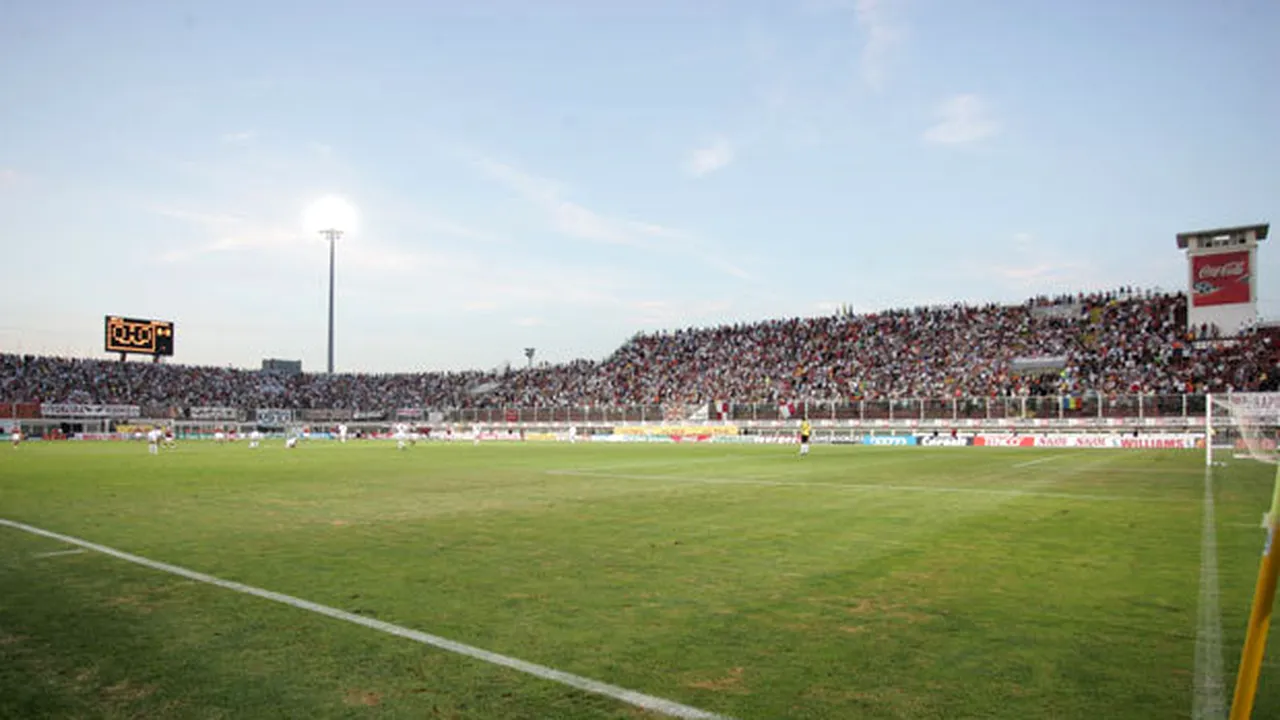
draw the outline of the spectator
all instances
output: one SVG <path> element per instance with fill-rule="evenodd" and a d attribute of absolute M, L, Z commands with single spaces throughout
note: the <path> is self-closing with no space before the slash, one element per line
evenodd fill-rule
<path fill-rule="evenodd" d="M 1186 296 L 1124 289 L 1111 292 L 1034 298 L 1020 305 L 953 305 L 857 315 L 842 312 L 830 317 L 779 320 L 636 335 L 602 362 L 584 360 L 517 370 L 438 373 L 281 375 L 245 370 L 0 354 L 0 402 L 70 402 L 173 407 L 216 406 L 384 410 L 405 407 L 454 408 L 608 406 L 725 401 L 758 403 L 1075 394 L 1086 392 L 1168 394 L 1259 388 L 1276 362 L 1270 340 L 1251 327 L 1226 343 L 1205 341 L 1220 335 L 1215 327 L 1188 332 L 1179 318 Z M 1058 376 L 1024 377 L 1011 372 L 1012 359 L 1028 356 L 1065 356 L 1067 368 Z"/>

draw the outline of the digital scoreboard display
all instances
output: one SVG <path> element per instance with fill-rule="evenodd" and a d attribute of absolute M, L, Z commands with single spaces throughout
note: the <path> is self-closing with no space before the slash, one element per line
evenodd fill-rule
<path fill-rule="evenodd" d="M 105 316 L 105 351 L 113 353 L 130 353 L 157 356 L 172 356 L 174 344 L 174 324 L 169 321 L 127 318 L 116 316 Z"/>

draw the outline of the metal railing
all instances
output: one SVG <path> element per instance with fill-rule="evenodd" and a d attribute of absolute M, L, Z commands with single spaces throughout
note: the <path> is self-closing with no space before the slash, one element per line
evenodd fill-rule
<path fill-rule="evenodd" d="M 247 407 L 183 408 L 154 404 L 135 409 L 138 417 L 209 422 L 253 422 L 269 415 L 275 423 L 283 410 L 292 422 L 323 424 L 403 421 L 414 423 L 554 424 L 559 423 L 604 424 L 718 422 L 772 422 L 805 418 L 816 421 L 861 422 L 1051 420 L 1082 420 L 1184 418 L 1203 417 L 1206 405 L 1205 394 L 1140 395 L 1100 395 L 1092 393 L 1078 396 L 1049 396 L 910 398 L 837 402 L 798 402 L 783 406 L 775 403 L 728 403 L 726 412 L 720 403 L 614 406 L 545 406 L 448 409 L 438 408 L 379 408 L 366 410 L 334 409 L 263 409 Z M 37 403 L 0 405 L 0 419 L 50 419 L 70 416 L 42 414 Z"/>
<path fill-rule="evenodd" d="M 696 415 L 687 415 L 679 420 L 703 419 L 714 421 L 752 422 L 807 418 L 812 420 L 857 421 L 1052 419 L 1160 418 L 1203 417 L 1206 397 L 1198 394 L 1156 395 L 1090 395 L 1086 396 L 1037 396 L 931 399 L 916 398 L 846 402 L 800 402 L 791 404 L 788 411 L 773 403 L 730 403 L 727 414 L 718 412 L 714 403 L 695 405 Z M 492 423 L 586 422 L 590 423 L 657 422 L 672 419 L 670 406 L 650 406 L 456 409 L 442 412 L 444 421 Z"/>

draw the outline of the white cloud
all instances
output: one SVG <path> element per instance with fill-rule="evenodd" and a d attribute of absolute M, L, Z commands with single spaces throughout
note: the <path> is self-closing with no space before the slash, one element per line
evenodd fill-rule
<path fill-rule="evenodd" d="M 727 300 L 677 301 L 646 300 L 630 302 L 623 310 L 629 311 L 625 317 L 627 321 L 641 326 L 670 328 L 677 326 L 691 326 L 715 324 L 725 322 L 734 303 Z"/>
<path fill-rule="evenodd" d="M 540 317 L 532 316 L 534 317 L 525 317 L 517 318 L 514 322 L 515 325 L 522 327 L 533 327 L 540 326 L 545 324 L 545 320 Z"/>
<path fill-rule="evenodd" d="M 485 296 L 460 305 L 465 311 L 526 313 L 531 305 L 572 306 L 596 309 L 619 306 L 621 295 L 632 281 L 626 272 L 604 267 L 580 267 L 558 263 L 541 263 L 513 256 L 510 262 L 486 249 L 451 242 L 433 247 L 413 247 L 379 242 L 376 238 L 363 236 L 339 240 L 337 262 L 345 277 L 351 271 L 383 293 L 417 292 L 426 285 L 439 297 L 470 297 L 482 288 Z M 216 253 L 255 253 L 295 259 L 302 252 L 322 263 L 325 253 L 324 241 L 301 232 L 289 223 L 265 218 L 167 208 L 152 208 L 153 212 L 192 225 L 198 239 L 160 255 L 163 262 L 179 263 Z M 436 303 L 409 312 L 453 311 L 458 306 Z M 512 321 L 526 326 L 545 321 L 532 316 L 518 315 Z"/>
<path fill-rule="evenodd" d="M 221 139 L 223 143 L 238 145 L 247 144 L 256 138 L 257 134 L 255 130 L 247 130 L 223 134 Z"/>
<path fill-rule="evenodd" d="M 865 38 L 860 59 L 860 72 L 865 83 L 873 89 L 881 90 L 884 86 L 893 51 L 900 41 L 903 34 L 890 18 L 890 10 L 893 0 L 856 0 L 854 7 L 856 20 Z"/>
<path fill-rule="evenodd" d="M 476 161 L 476 166 L 485 174 L 536 204 L 546 213 L 552 229 L 566 236 L 608 244 L 627 245 L 641 244 L 639 239 L 633 231 L 638 224 L 607 217 L 562 197 L 564 187 L 559 182 L 525 172 L 511 165 L 486 158 Z"/>
<path fill-rule="evenodd" d="M 310 245 L 319 246 L 320 240 L 305 233 L 290 223 L 243 215 L 194 211 L 169 207 L 151 208 L 158 214 L 194 226 L 200 239 L 193 243 L 171 249 L 162 255 L 161 259 L 167 262 L 182 262 L 204 254 L 240 251 L 292 252 Z M 353 264 L 367 267 L 400 270 L 412 268 L 411 258 L 370 243 L 355 243 L 342 241 L 342 247 Z"/>
<path fill-rule="evenodd" d="M 151 209 L 157 214 L 174 219 L 205 226 L 228 226 L 243 222 L 244 218 L 240 216 L 229 214 L 220 214 L 196 212 L 170 207 L 155 207 Z"/>
<path fill-rule="evenodd" d="M 511 188 L 521 194 L 531 198 L 546 201 L 556 200 L 563 190 L 562 186 L 558 182 L 527 173 L 511 165 L 487 158 L 482 158 L 475 162 L 477 167 L 492 178 Z"/>
<path fill-rule="evenodd" d="M 548 206 L 551 215 L 553 228 L 561 233 L 569 236 L 611 244 L 624 245 L 636 244 L 636 238 L 628 232 L 626 224 L 611 220 L 573 202 L 559 200 L 550 202 Z"/>
<path fill-rule="evenodd" d="M 11 187 L 16 185 L 20 179 L 20 175 L 16 170 L 0 168 L 0 189 Z"/>
<path fill-rule="evenodd" d="M 1102 269 L 1081 258 L 1078 254 L 1045 241 L 1030 232 L 1016 232 L 1003 241 L 996 241 L 983 245 L 968 257 L 967 261 L 971 274 L 984 283 L 1022 294 L 1052 293 L 1088 289 L 1102 281 Z"/>
<path fill-rule="evenodd" d="M 159 257 L 166 262 L 182 262 L 204 254 L 237 251 L 282 252 L 308 251 L 308 247 L 319 247 L 324 240 L 286 217 L 274 217 L 271 209 L 254 213 L 226 213 L 199 211 L 170 206 L 151 206 L 150 212 L 196 227 L 193 241 L 170 249 Z M 440 268 L 456 261 L 444 255 L 422 247 L 414 248 L 385 243 L 363 233 L 358 237 L 348 234 L 338 241 L 340 263 L 388 275 L 404 275 L 429 266 Z M 440 236 L 482 241 L 498 241 L 499 237 L 486 232 L 433 214 L 410 204 L 408 213 L 397 215 L 403 227 L 408 228 L 411 236 L 433 239 Z"/>
<path fill-rule="evenodd" d="M 492 232 L 460 223 L 429 213 L 416 213 L 416 217 L 412 217 L 412 224 L 417 227 L 432 235 L 441 235 L 456 238 L 489 242 L 503 241 L 505 238 Z"/>
<path fill-rule="evenodd" d="M 474 163 L 486 175 L 539 206 L 547 216 L 551 229 L 565 236 L 611 245 L 629 246 L 660 252 L 681 252 L 701 259 L 708 265 L 740 279 L 750 279 L 750 274 L 742 268 L 729 262 L 703 239 L 688 231 L 655 223 L 617 218 L 600 213 L 564 198 L 564 186 L 559 182 L 525 172 L 511 165 L 483 157 Z"/>
<path fill-rule="evenodd" d="M 691 153 L 685 164 L 686 171 L 696 177 L 701 177 L 723 168 L 730 164 L 735 158 L 735 150 L 726 138 L 719 137 L 706 146 L 695 150 Z"/>
<path fill-rule="evenodd" d="M 945 100 L 937 110 L 938 122 L 924 132 L 924 140 L 935 144 L 956 145 L 973 143 L 997 134 L 1001 128 L 1000 124 L 993 116 L 985 101 L 977 94 L 957 94 Z"/>

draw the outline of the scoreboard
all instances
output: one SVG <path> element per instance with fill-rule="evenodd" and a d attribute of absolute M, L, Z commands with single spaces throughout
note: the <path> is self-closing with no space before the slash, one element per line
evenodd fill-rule
<path fill-rule="evenodd" d="M 142 354 L 154 356 L 172 356 L 174 344 L 174 324 L 170 321 L 128 318 L 108 315 L 105 319 L 105 351 L 113 353 L 123 353 Z"/>

